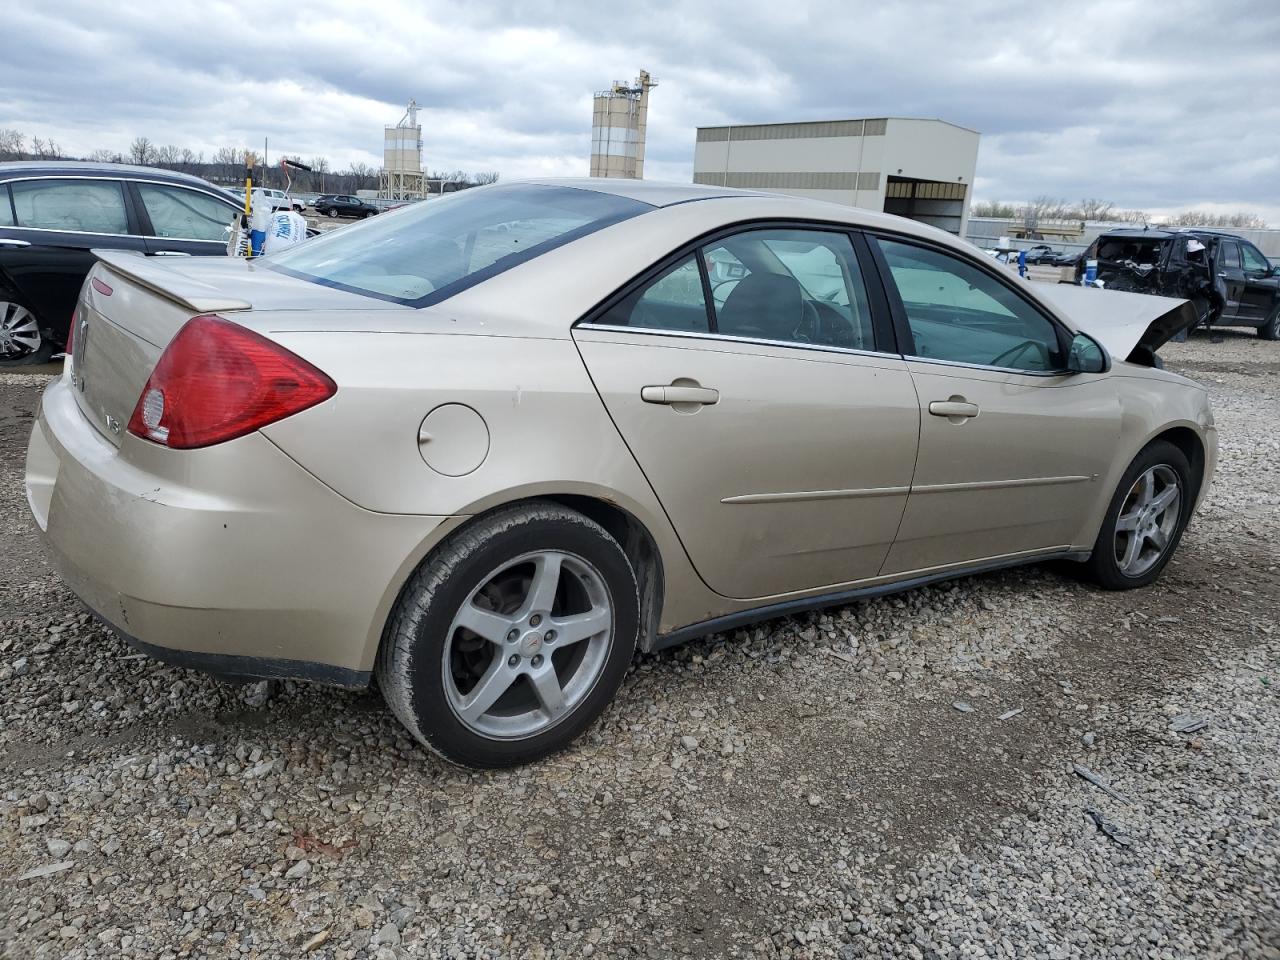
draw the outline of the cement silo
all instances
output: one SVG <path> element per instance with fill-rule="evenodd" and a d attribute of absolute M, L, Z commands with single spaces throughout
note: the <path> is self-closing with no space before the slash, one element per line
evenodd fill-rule
<path fill-rule="evenodd" d="M 384 161 L 380 180 L 379 197 L 398 200 L 424 199 L 425 195 L 425 184 L 422 163 L 422 140 L 421 127 L 417 120 L 417 101 L 410 100 L 405 114 L 397 125 L 384 127 Z"/>
<path fill-rule="evenodd" d="M 605 177 L 642 179 L 643 171 L 649 90 L 658 84 L 647 72 L 641 71 L 635 83 L 631 86 L 615 81 L 610 90 L 596 93 L 594 99 L 590 176 Z"/>

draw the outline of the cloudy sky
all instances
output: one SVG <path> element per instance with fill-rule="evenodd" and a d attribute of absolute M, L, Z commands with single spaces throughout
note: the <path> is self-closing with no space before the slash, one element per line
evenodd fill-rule
<path fill-rule="evenodd" d="M 588 166 L 592 92 L 647 68 L 661 82 L 651 99 L 646 177 L 689 181 L 696 126 L 725 123 L 896 116 L 940 117 L 982 132 L 976 195 L 983 200 L 1097 196 L 1157 214 L 1187 209 L 1249 210 L 1280 226 L 1280 4 L 1272 0 L 1112 0 L 1106 3 L 808 2 L 801 0 L 686 0 L 682 3 L 471 2 L 458 5 L 409 0 L 226 3 L 142 0 L 118 4 L 56 0 L 9 3 L 4 14 L 4 67 L 0 72 L 0 125 L 54 140 L 67 152 L 125 148 L 135 135 L 210 153 L 223 145 L 257 148 L 269 136 L 272 154 L 326 155 L 338 169 L 355 160 L 380 165 L 382 125 L 397 122 L 410 96 L 422 104 L 426 164 L 433 169 L 498 170 L 505 180 L 528 175 L 585 175 Z"/>

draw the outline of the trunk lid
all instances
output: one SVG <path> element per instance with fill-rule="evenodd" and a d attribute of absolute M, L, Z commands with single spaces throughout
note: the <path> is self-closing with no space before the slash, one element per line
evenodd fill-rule
<path fill-rule="evenodd" d="M 78 302 L 71 361 L 71 376 L 79 407 L 98 431 L 118 448 L 140 394 L 165 347 L 188 320 L 200 314 L 217 314 L 248 325 L 251 313 L 347 309 L 378 310 L 385 305 L 378 301 L 296 279 L 243 259 L 220 257 L 184 258 L 150 258 L 134 252 L 94 250 L 97 261 L 86 280 Z"/>

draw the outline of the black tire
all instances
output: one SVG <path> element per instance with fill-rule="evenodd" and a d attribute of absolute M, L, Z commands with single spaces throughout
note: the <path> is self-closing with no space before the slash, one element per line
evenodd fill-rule
<path fill-rule="evenodd" d="M 368 219 L 376 214 L 372 211 L 367 211 L 363 216 L 364 219 Z"/>
<path fill-rule="evenodd" d="M 58 348 L 51 336 L 51 331 L 29 307 L 20 299 L 8 293 L 3 286 L 0 286 L 0 322 L 3 322 L 6 309 L 11 305 L 25 310 L 36 323 L 39 331 L 40 341 L 36 349 L 14 356 L 0 353 L 0 369 L 8 369 L 48 363 Z"/>
<path fill-rule="evenodd" d="M 339 216 L 338 212 L 336 208 L 331 208 L 326 211 L 326 215 L 331 219 L 335 219 Z"/>
<path fill-rule="evenodd" d="M 1280 339 L 1280 306 L 1277 306 L 1268 319 L 1262 326 L 1258 328 L 1258 335 L 1262 340 L 1274 341 Z"/>
<path fill-rule="evenodd" d="M 622 547 L 599 525 L 582 515 L 554 503 L 535 501 L 495 511 L 452 535 L 423 561 L 401 592 L 383 633 L 375 670 L 378 685 L 392 711 L 417 740 L 444 759 L 460 765 L 483 768 L 507 767 L 533 761 L 565 748 L 599 716 L 619 688 L 637 645 L 640 618 L 637 579 Z M 454 617 L 491 572 L 515 558 L 541 550 L 561 552 L 585 559 L 598 572 L 607 589 L 613 613 L 611 638 L 601 668 L 584 697 L 548 729 L 520 739 L 499 739 L 482 735 L 465 725 L 450 704 L 443 677 L 448 636 Z"/>
<path fill-rule="evenodd" d="M 1156 580 L 1178 547 L 1194 504 L 1197 486 L 1193 480 L 1190 466 L 1184 453 L 1170 442 L 1157 440 L 1151 443 L 1140 452 L 1123 475 L 1109 505 L 1091 555 L 1084 565 L 1090 579 L 1107 590 L 1125 590 L 1145 587 Z M 1176 521 L 1162 552 L 1151 566 L 1135 576 L 1124 573 L 1116 553 L 1117 524 L 1130 492 L 1139 478 L 1150 469 L 1168 467 L 1176 476 L 1181 490 Z"/>

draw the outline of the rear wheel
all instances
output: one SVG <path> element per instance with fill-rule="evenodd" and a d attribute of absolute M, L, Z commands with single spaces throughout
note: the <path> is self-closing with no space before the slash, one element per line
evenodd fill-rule
<path fill-rule="evenodd" d="M 25 305 L 14 300 L 0 299 L 0 367 L 22 366 L 46 362 L 52 356 L 54 345 L 44 333 L 35 314 Z"/>
<path fill-rule="evenodd" d="M 405 587 L 385 630 L 376 668 L 379 685 L 394 713 L 419 741 L 451 762 L 478 767 L 502 767 L 528 762 L 564 748 L 596 719 L 618 689 L 636 647 L 640 607 L 635 575 L 622 548 L 603 528 L 581 515 L 552 503 L 532 503 L 495 512 L 450 538 L 428 558 Z"/>
<path fill-rule="evenodd" d="M 1156 441 L 1142 451 L 1124 474 L 1113 497 L 1087 565 L 1093 580 L 1107 589 L 1131 589 L 1148 585 L 1158 577 L 1179 543 L 1193 504 L 1190 466 L 1183 452 L 1167 441 Z"/>

